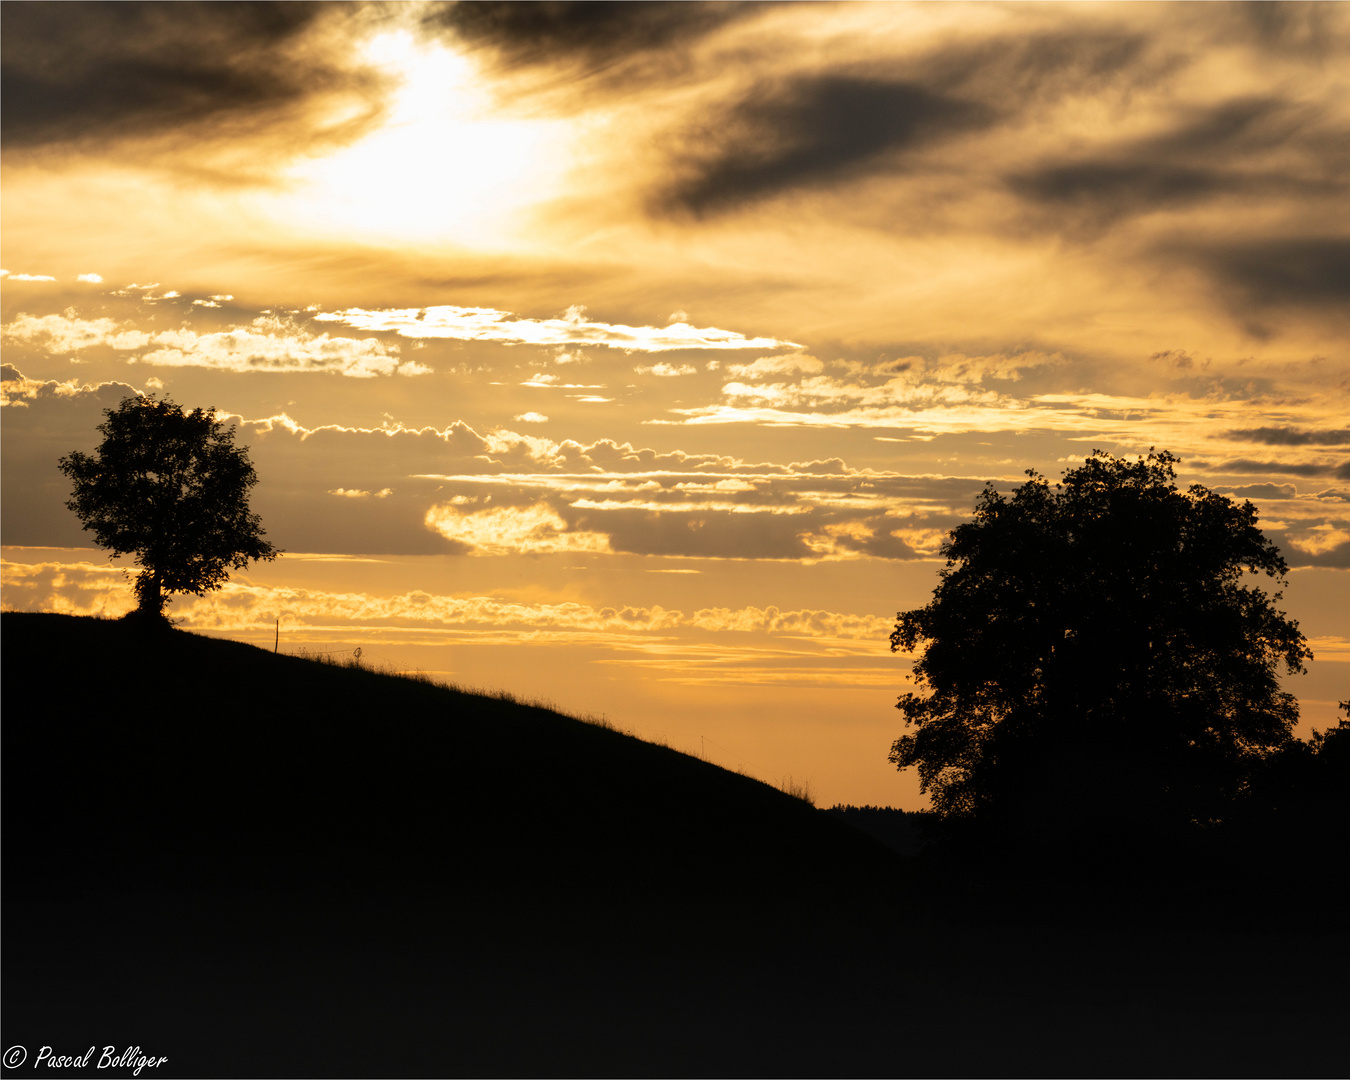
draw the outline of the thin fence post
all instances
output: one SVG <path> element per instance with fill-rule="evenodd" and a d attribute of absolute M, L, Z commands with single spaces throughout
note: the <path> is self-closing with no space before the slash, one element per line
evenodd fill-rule
<path fill-rule="evenodd" d="M 279 647 L 279 618 L 276 619 L 276 634 L 274 642 L 274 655 L 277 654 Z"/>

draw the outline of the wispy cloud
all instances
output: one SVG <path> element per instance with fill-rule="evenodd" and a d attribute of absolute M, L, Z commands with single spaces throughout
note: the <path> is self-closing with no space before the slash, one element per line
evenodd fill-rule
<path fill-rule="evenodd" d="M 527 631 L 532 635 L 572 631 L 649 635 L 684 629 L 720 634 L 759 635 L 817 641 L 865 642 L 874 648 L 885 641 L 892 620 L 878 616 L 805 609 L 782 610 L 777 607 L 703 608 L 688 612 L 659 606 L 595 605 L 575 602 L 535 603 L 489 596 L 453 596 L 416 590 L 384 596 L 363 592 L 262 586 L 230 581 L 216 594 L 174 597 L 173 612 L 192 628 L 224 630 L 251 629 L 282 616 L 289 623 L 331 625 L 335 622 L 446 627 L 485 626 Z M 48 610 L 71 614 L 119 614 L 135 606 L 125 572 L 117 566 L 79 561 L 27 563 L 7 560 L 3 564 L 5 610 Z"/>

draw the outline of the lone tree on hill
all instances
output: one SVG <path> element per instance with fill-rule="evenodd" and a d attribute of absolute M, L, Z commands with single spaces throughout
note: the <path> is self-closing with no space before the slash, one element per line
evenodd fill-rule
<path fill-rule="evenodd" d="M 258 480 L 245 448 L 234 446 L 234 429 L 215 419 L 214 409 L 187 412 L 169 400 L 132 396 L 105 412 L 106 421 L 97 428 L 105 437 L 93 456 L 75 452 L 60 459 L 59 469 L 75 483 L 72 497 L 66 504 L 96 536 L 96 542 L 116 555 L 133 554 L 142 569 L 134 582 L 139 614 L 162 619 L 169 592 L 201 594 L 222 587 L 230 568 L 245 569 L 249 560 L 272 560 L 281 552 L 265 540 L 258 515 L 249 512 L 248 492 Z"/>
<path fill-rule="evenodd" d="M 948 562 L 928 607 L 898 614 L 891 650 L 913 651 L 927 643 L 912 673 L 920 693 L 906 693 L 896 706 L 915 730 L 894 742 L 889 759 L 900 769 L 915 767 L 940 816 L 999 822 L 1005 828 L 1055 828 L 1055 821 L 1156 827 L 1220 819 L 1256 763 L 1289 741 L 1298 716 L 1296 699 L 1279 688 L 1277 667 L 1300 673 L 1312 655 L 1297 624 L 1273 606 L 1282 596 L 1242 585 L 1243 571 L 1262 572 L 1284 585 L 1287 565 L 1276 547 L 1256 528 L 1257 510 L 1196 485 L 1181 493 L 1175 483 L 1175 457 L 1164 451 L 1133 463 L 1096 450 L 1080 469 L 1070 470 L 1054 489 L 1036 472 L 1006 500 L 989 484 L 977 501 L 974 520 L 954 528 L 941 550 Z"/>

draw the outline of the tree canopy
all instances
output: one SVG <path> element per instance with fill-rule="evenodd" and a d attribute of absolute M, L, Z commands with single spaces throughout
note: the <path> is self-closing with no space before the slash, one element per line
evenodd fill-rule
<path fill-rule="evenodd" d="M 996 819 L 1009 826 L 1071 815 L 1083 821 L 1126 820 L 1142 825 L 1214 820 L 1241 789 L 1251 767 L 1291 739 L 1298 704 L 1278 683 L 1278 667 L 1298 673 L 1311 654 L 1297 624 L 1274 607 L 1281 597 L 1243 584 L 1244 571 L 1285 582 L 1287 563 L 1257 527 L 1257 509 L 1195 485 L 1183 492 L 1175 485 L 1175 457 L 1164 451 L 1133 462 L 1097 451 L 1053 488 L 1036 472 L 1007 499 L 989 485 L 977 500 L 974 519 L 952 530 L 942 550 L 947 562 L 929 605 L 898 615 L 891 650 L 924 651 L 912 670 L 916 691 L 901 696 L 897 706 L 913 731 L 895 741 L 889 759 L 901 769 L 915 767 L 936 811 L 946 817 Z"/>
<path fill-rule="evenodd" d="M 161 617 L 170 592 L 201 594 L 222 587 L 230 569 L 246 569 L 249 560 L 271 560 L 280 552 L 265 539 L 259 516 L 249 511 L 248 496 L 257 479 L 246 448 L 234 446 L 234 430 L 215 418 L 214 408 L 186 411 L 168 399 L 132 396 L 105 412 L 106 420 L 97 429 L 105 438 L 92 456 L 75 451 L 59 460 L 59 469 L 75 483 L 68 505 L 100 544 L 117 555 L 134 554 L 142 569 L 134 584 L 140 612 Z"/>

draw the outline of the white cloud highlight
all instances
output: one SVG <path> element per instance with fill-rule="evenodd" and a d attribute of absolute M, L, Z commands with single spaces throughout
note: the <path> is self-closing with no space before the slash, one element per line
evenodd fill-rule
<path fill-rule="evenodd" d="M 354 498 L 361 499 L 373 497 L 377 499 L 383 499 L 392 494 L 393 489 L 388 487 L 375 492 L 358 489 L 348 489 L 339 487 L 328 491 L 328 494 L 346 498 Z"/>
<path fill-rule="evenodd" d="M 699 370 L 691 364 L 675 365 L 661 362 L 650 366 L 639 366 L 634 369 L 638 374 L 649 374 L 660 377 L 673 377 L 694 374 Z"/>
<path fill-rule="evenodd" d="M 570 532 L 564 519 L 544 501 L 528 507 L 503 507 L 465 513 L 452 504 L 433 506 L 426 514 L 426 525 L 448 539 L 468 546 L 474 555 L 537 554 L 564 552 L 606 552 L 610 550 L 608 537 L 604 534 L 584 531 Z"/>
<path fill-rule="evenodd" d="M 374 339 L 331 338 L 326 334 L 316 335 L 279 316 L 260 316 L 247 328 L 203 334 L 185 328 L 156 334 L 152 342 L 157 348 L 141 356 L 138 361 L 158 366 L 203 367 L 236 372 L 329 372 L 359 379 L 403 373 L 417 375 L 431 370 L 420 364 L 399 365 L 399 346 Z"/>
<path fill-rule="evenodd" d="M 3 328 L 4 339 L 37 344 L 41 343 L 48 353 L 76 351 L 97 346 L 106 346 L 122 352 L 146 347 L 152 336 L 144 331 L 120 329 L 116 321 L 108 317 L 91 320 L 79 319 L 72 309 L 63 314 L 38 317 L 22 313 Z"/>
<path fill-rule="evenodd" d="M 83 350 L 99 346 L 125 351 L 151 349 L 130 361 L 169 367 L 204 367 L 237 372 L 331 372 L 361 378 L 397 374 L 411 376 L 429 374 L 432 369 L 415 361 L 400 362 L 398 346 L 374 338 L 352 339 L 312 333 L 286 318 L 263 314 L 249 326 L 202 334 L 185 327 L 153 333 L 125 328 L 112 318 L 82 319 L 72 309 L 60 315 L 34 316 L 21 313 L 2 330 L 6 340 L 38 344 L 50 354 Z"/>
<path fill-rule="evenodd" d="M 825 366 L 821 361 L 809 355 L 799 352 L 787 355 L 762 357 L 748 364 L 733 364 L 729 366 L 729 373 L 736 377 L 754 379 L 771 375 L 800 373 L 815 374 L 822 372 Z"/>
<path fill-rule="evenodd" d="M 63 381 L 31 379 L 11 365 L 5 364 L 3 368 L 3 376 L 0 380 L 0 405 L 25 409 L 28 402 L 46 397 L 71 398 L 87 394 L 96 394 L 105 387 L 116 387 L 128 392 L 134 392 L 134 388 L 126 384 L 109 382 L 92 385 L 73 379 Z"/>
<path fill-rule="evenodd" d="M 1313 527 L 1301 535 L 1288 537 L 1290 545 L 1310 555 L 1321 555 L 1333 550 L 1350 540 L 1350 532 L 1343 528 L 1339 528 L 1330 523 L 1324 523 Z"/>
<path fill-rule="evenodd" d="M 587 345 L 617 348 L 629 352 L 656 352 L 689 349 L 799 348 L 794 342 L 762 337 L 748 338 L 736 332 L 714 328 L 697 328 L 685 322 L 676 322 L 664 327 L 638 327 L 587 320 L 582 305 L 573 306 L 560 318 L 538 320 L 519 317 L 510 312 L 488 308 L 443 305 L 424 308 L 370 310 L 357 308 L 315 315 L 317 321 L 339 322 L 369 332 L 390 332 L 414 339 L 435 338 L 471 341 L 490 341 L 509 345 L 564 346 Z"/>

